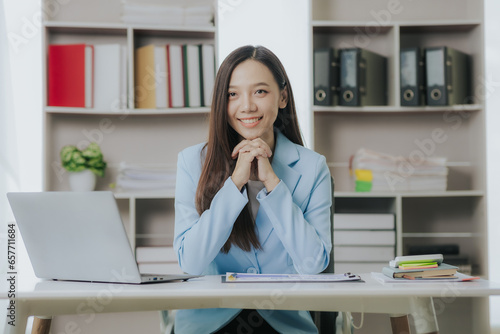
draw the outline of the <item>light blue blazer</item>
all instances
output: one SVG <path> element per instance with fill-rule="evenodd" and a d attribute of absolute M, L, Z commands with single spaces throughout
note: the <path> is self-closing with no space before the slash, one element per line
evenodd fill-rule
<path fill-rule="evenodd" d="M 246 252 L 233 245 L 227 255 L 220 251 L 231 233 L 233 224 L 248 201 L 246 187 L 240 192 L 229 177 L 213 199 L 210 208 L 199 215 L 195 206 L 195 195 L 201 172 L 203 143 L 188 148 L 179 153 L 178 160 L 175 199 L 175 229 L 174 248 L 177 254 L 179 263 L 184 272 L 191 274 L 217 275 L 229 272 L 276 273 L 292 273 L 315 274 L 324 270 L 329 262 L 329 256 L 332 245 L 330 227 L 331 186 L 330 173 L 324 156 L 301 146 L 293 143 L 276 130 L 276 145 L 273 153 L 272 168 L 281 181 L 269 194 L 263 189 L 256 195 L 260 205 L 256 218 L 257 233 L 262 249 Z M 198 309 L 194 310 L 179 310 L 176 315 L 175 328 L 176 334 L 197 334 L 214 332 L 229 322 L 239 313 L 240 309 Z M 318 333 L 308 311 L 289 311 L 279 310 L 281 304 L 287 302 L 277 297 L 267 309 L 258 311 L 267 322 L 278 331 L 284 333 Z M 256 301 L 255 308 L 260 307 Z"/>

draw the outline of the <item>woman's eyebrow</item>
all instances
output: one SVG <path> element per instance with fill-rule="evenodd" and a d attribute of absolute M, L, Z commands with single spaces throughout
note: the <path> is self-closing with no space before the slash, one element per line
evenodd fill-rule
<path fill-rule="evenodd" d="M 264 82 L 261 82 L 253 84 L 250 86 L 254 87 L 261 86 L 265 86 L 269 87 L 270 85 L 268 83 Z M 232 89 L 237 88 L 240 86 L 236 85 L 229 85 L 228 89 L 229 88 L 234 88 Z"/>

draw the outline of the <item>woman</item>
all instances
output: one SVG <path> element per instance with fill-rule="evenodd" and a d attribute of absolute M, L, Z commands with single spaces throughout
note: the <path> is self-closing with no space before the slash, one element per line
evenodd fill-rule
<path fill-rule="evenodd" d="M 244 46 L 232 52 L 221 65 L 216 77 L 210 117 L 208 142 L 190 147 L 181 152 L 178 157 L 177 184 L 175 199 L 175 234 L 174 245 L 181 268 L 187 273 L 210 275 L 231 272 L 316 274 L 325 269 L 328 264 L 331 247 L 330 221 L 331 189 L 330 173 L 324 157 L 303 147 L 290 83 L 281 62 L 272 52 L 263 47 Z M 317 330 L 308 311 L 251 310 L 226 309 L 202 309 L 198 310 L 178 310 L 175 323 L 175 333 L 231 333 L 239 331 L 245 333 L 316 333 Z"/>

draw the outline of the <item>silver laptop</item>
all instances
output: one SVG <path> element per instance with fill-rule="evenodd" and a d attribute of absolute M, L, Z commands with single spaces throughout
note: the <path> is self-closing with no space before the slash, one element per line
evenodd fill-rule
<path fill-rule="evenodd" d="M 28 192 L 8 193 L 7 195 L 36 276 L 40 278 L 48 279 L 139 284 L 188 279 L 199 276 L 191 275 L 166 275 L 140 274 L 135 258 L 125 231 L 113 193 L 108 191 L 93 192 Z"/>

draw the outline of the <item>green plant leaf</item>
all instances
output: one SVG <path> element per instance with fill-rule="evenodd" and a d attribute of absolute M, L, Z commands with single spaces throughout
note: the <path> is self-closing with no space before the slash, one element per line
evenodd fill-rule
<path fill-rule="evenodd" d="M 75 145 L 68 145 L 63 147 L 60 152 L 62 166 L 67 170 L 71 172 L 76 172 L 88 169 L 92 171 L 95 174 L 102 177 L 107 166 L 106 162 L 103 160 L 103 156 L 99 146 L 97 143 L 90 143 L 88 147 L 81 151 Z"/>

